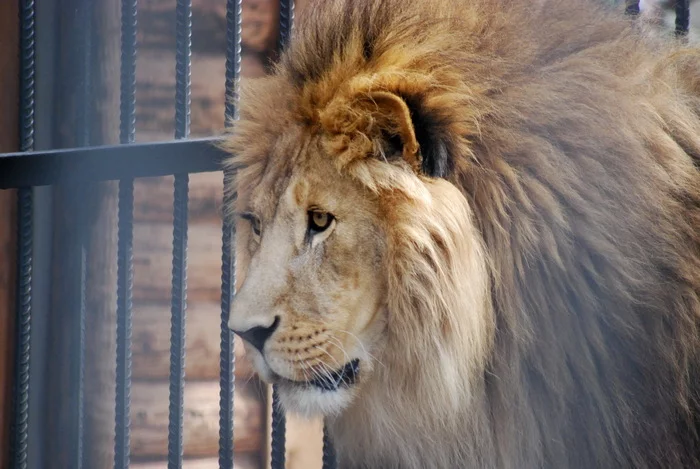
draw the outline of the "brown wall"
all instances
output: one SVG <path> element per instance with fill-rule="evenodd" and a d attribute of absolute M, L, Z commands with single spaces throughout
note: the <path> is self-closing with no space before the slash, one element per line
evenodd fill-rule
<path fill-rule="evenodd" d="M 15 247 L 15 222 L 16 214 L 15 191 L 0 190 L 0 469 L 9 467 L 8 463 L 10 406 L 12 367 L 12 347 L 14 335 L 13 312 L 15 261 L 14 257 Z M 0 152 L 16 151 L 18 146 L 18 107 L 19 87 L 18 38 L 19 34 L 18 23 L 18 0 L 5 0 L 0 3 L 0 90 Z"/>

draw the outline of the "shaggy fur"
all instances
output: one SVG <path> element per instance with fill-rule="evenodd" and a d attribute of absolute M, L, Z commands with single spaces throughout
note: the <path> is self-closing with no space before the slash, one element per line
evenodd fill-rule
<path fill-rule="evenodd" d="M 319 0 L 310 5 L 274 75 L 252 83 L 242 98 L 241 118 L 226 144 L 238 176 L 227 188 L 239 195 L 232 210 L 258 222 L 261 234 L 255 237 L 247 220 L 238 220 L 239 293 L 232 308 L 230 327 L 238 330 L 280 322 L 262 352 L 247 348 L 263 378 L 277 383 L 288 410 L 326 414 L 343 468 L 554 468 L 700 468 L 700 175 L 696 165 L 700 159 L 700 50 L 648 35 L 619 12 L 585 0 Z M 360 356 L 359 382 L 350 389 L 322 392 L 297 386 L 294 382 Z M 306 213 L 320 207 L 338 220 L 321 239 L 308 237 Z"/>

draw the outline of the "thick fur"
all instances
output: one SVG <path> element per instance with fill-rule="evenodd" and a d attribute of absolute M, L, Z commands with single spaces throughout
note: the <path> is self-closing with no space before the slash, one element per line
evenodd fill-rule
<path fill-rule="evenodd" d="M 241 119 L 226 144 L 239 175 L 227 189 L 238 194 L 234 211 L 254 210 L 270 229 L 255 243 L 245 222 L 238 222 L 239 298 L 232 314 L 232 328 L 272 322 L 266 312 L 285 304 L 278 340 L 304 340 L 288 331 L 304 328 L 320 336 L 341 328 L 357 337 L 370 365 L 361 371 L 359 384 L 336 400 L 333 395 L 289 390 L 282 398 L 289 410 L 326 413 L 343 468 L 700 468 L 700 220 L 700 50 L 647 34 L 619 12 L 585 0 L 318 0 L 299 18 L 290 47 L 273 75 L 250 85 L 242 100 Z M 307 200 L 322 198 L 342 212 L 344 203 L 356 207 L 306 260 L 287 235 L 299 224 L 291 213 L 305 213 Z M 261 353 L 253 358 L 266 380 L 286 372 L 269 370 Z M 351 300 L 364 296 L 371 308 Z M 318 299 L 331 293 L 339 295 L 334 301 Z M 336 352 L 351 353 L 347 341 Z M 326 348 L 336 362 L 344 357 Z M 289 380 L 301 373 L 291 368 Z"/>

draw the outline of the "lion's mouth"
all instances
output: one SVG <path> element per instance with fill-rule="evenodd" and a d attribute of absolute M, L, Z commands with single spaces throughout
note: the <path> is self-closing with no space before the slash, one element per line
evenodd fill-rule
<path fill-rule="evenodd" d="M 354 359 L 343 366 L 341 369 L 324 374 L 306 382 L 307 385 L 326 391 L 335 391 L 341 388 L 350 386 L 355 384 L 359 370 L 359 359 Z"/>
<path fill-rule="evenodd" d="M 299 381 L 286 379 L 277 375 L 274 381 L 283 385 L 290 385 L 294 387 L 315 388 L 324 391 L 336 391 L 340 389 L 349 387 L 355 384 L 359 370 L 360 359 L 354 359 L 346 364 L 338 370 L 326 372 L 308 381 Z"/>

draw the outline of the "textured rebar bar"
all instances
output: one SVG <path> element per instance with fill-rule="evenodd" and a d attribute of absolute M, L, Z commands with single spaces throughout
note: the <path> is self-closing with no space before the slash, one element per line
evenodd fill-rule
<path fill-rule="evenodd" d="M 280 405 L 278 393 L 276 386 L 273 386 L 272 418 L 271 441 L 271 469 L 285 469 L 285 454 L 286 432 L 286 419 L 283 411 Z"/>
<path fill-rule="evenodd" d="M 190 118 L 190 111 L 191 55 L 192 8 L 190 0 L 177 0 L 176 9 L 176 57 L 175 116 L 175 139 L 187 138 L 189 136 Z"/>
<path fill-rule="evenodd" d="M 323 469 L 337 469 L 337 462 L 335 450 L 333 446 L 332 440 L 329 433 L 327 426 L 324 425 L 323 436 L 323 448 L 322 465 Z"/>
<path fill-rule="evenodd" d="M 133 253 L 133 178 L 119 181 L 118 223 L 117 336 L 115 428 L 114 469 L 125 469 L 129 467 L 130 447 L 131 353 L 132 319 Z M 121 0 L 121 41 L 120 102 L 120 143 L 125 144 L 133 143 L 135 138 L 135 73 L 137 40 L 136 36 L 137 20 L 137 0 Z"/>
<path fill-rule="evenodd" d="M 115 455 L 114 465 L 115 469 L 125 469 L 129 467 L 130 441 L 131 338 L 132 332 L 132 296 L 133 274 L 132 264 L 133 258 L 133 180 L 122 180 L 119 184 L 118 229 L 118 241 L 117 324 L 116 396 L 115 429 Z"/>
<path fill-rule="evenodd" d="M 21 63 L 20 116 L 20 151 L 32 151 L 34 147 L 34 130 L 35 92 L 35 0 L 22 0 L 20 14 L 21 27 L 20 34 Z"/>
<path fill-rule="evenodd" d="M 228 326 L 228 321 L 235 283 L 235 258 L 233 254 L 233 242 L 235 235 L 235 226 L 225 214 L 223 218 L 222 239 L 221 313 L 220 336 L 221 341 L 220 350 L 219 443 L 219 469 L 233 469 L 234 453 L 233 440 L 234 436 L 233 419 L 233 404 L 235 388 L 235 370 L 234 337 Z M 224 200 L 224 207 L 228 207 L 233 201 L 229 193 L 225 191 Z M 229 171 L 224 171 L 224 183 L 227 187 L 232 179 Z"/>
<path fill-rule="evenodd" d="M 286 47 L 290 39 L 293 27 L 294 13 L 294 0 L 280 0 L 279 30 L 278 45 L 278 50 L 281 51 Z"/>
<path fill-rule="evenodd" d="M 241 65 L 242 35 L 242 0 L 227 0 L 227 16 L 226 66 L 225 93 L 226 97 L 225 120 L 225 126 L 230 126 L 232 122 L 238 119 L 238 106 Z"/>
<path fill-rule="evenodd" d="M 136 67 L 137 29 L 137 0 L 122 0 L 121 23 L 121 45 L 120 102 L 120 144 L 133 143 L 135 139 L 135 94 L 136 80 L 135 71 Z"/>
<path fill-rule="evenodd" d="M 286 422 L 285 416 L 279 402 L 277 389 L 273 385 L 272 420 L 271 447 L 271 463 L 272 469 L 283 469 L 285 465 Z M 287 46 L 290 40 L 292 32 L 294 16 L 294 0 L 280 0 L 278 51 L 281 53 Z"/>
<path fill-rule="evenodd" d="M 14 391 L 14 405 L 11 435 L 12 440 L 11 449 L 11 455 L 12 467 L 16 469 L 27 469 L 29 417 L 29 383 L 31 332 L 32 270 L 33 254 L 32 250 L 33 238 L 33 197 L 31 188 L 23 188 L 18 191 L 18 256 L 17 301 L 17 313 Z"/>
<path fill-rule="evenodd" d="M 234 337 L 228 326 L 228 319 L 235 286 L 235 259 L 233 255 L 233 242 L 235 235 L 235 226 L 225 214 L 223 218 L 222 239 L 221 314 L 220 334 L 221 338 L 220 353 L 219 446 L 219 469 L 233 469 L 234 453 L 233 439 L 234 435 L 233 423 L 234 419 L 233 410 L 235 386 L 235 370 Z M 224 207 L 228 206 L 234 202 L 229 194 L 225 191 L 224 200 Z M 224 185 L 230 184 L 231 174 L 225 170 L 224 179 Z"/>
<path fill-rule="evenodd" d="M 228 326 L 229 313 L 235 286 L 235 257 L 233 253 L 233 241 L 235 237 L 235 226 L 225 214 L 222 221 L 222 265 L 221 288 L 220 361 L 219 469 L 233 469 L 234 462 L 233 431 L 233 404 L 235 388 L 235 370 L 234 337 Z M 225 91 L 226 100 L 225 115 L 225 125 L 229 128 L 238 117 L 238 106 L 241 65 L 241 56 L 242 0 L 227 0 L 226 57 L 226 68 Z M 223 200 L 224 211 L 234 203 L 234 195 L 226 190 Z M 233 174 L 230 170 L 224 169 L 224 187 L 230 187 Z"/>
<path fill-rule="evenodd" d="M 13 407 L 10 449 L 10 465 L 15 469 L 26 469 L 28 454 L 30 362 L 31 338 L 33 239 L 33 196 L 31 188 L 20 188 L 18 192 L 17 275 L 15 361 L 13 392 Z M 20 5 L 20 65 L 21 69 L 20 98 L 20 151 L 32 151 L 34 147 L 35 75 L 35 4 L 33 0 L 23 0 Z"/>
<path fill-rule="evenodd" d="M 182 469 L 183 453 L 184 398 L 185 384 L 185 333 L 187 274 L 187 232 L 188 190 L 189 176 L 185 174 L 176 174 L 174 184 L 173 225 L 172 284 L 171 315 L 170 380 L 169 393 L 168 462 L 168 469 Z M 186 139 L 189 135 L 190 124 L 191 80 L 191 52 L 192 6 L 191 0 L 177 0 L 176 9 L 176 57 L 175 116 L 175 139 Z"/>
<path fill-rule="evenodd" d="M 185 366 L 185 342 L 186 294 L 187 274 L 188 186 L 189 176 L 186 174 L 176 175 L 174 191 L 173 255 L 172 262 L 172 283 L 171 328 L 169 410 L 168 461 L 168 469 L 178 469 L 182 468 L 183 446 L 183 418 Z"/>

